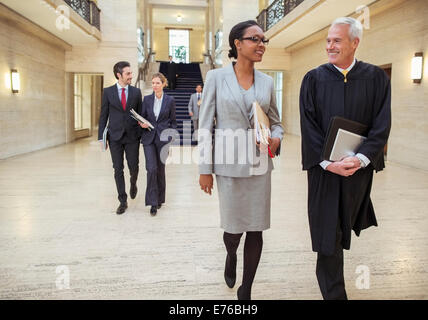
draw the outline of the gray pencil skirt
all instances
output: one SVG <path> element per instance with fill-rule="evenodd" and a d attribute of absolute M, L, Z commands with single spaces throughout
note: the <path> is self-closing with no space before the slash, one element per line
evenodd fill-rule
<path fill-rule="evenodd" d="M 220 210 L 220 226 L 226 232 L 235 234 L 250 231 L 262 231 L 270 228 L 271 185 L 271 170 L 263 175 L 252 176 L 247 178 L 240 178 L 216 175 L 219 198 Z"/>

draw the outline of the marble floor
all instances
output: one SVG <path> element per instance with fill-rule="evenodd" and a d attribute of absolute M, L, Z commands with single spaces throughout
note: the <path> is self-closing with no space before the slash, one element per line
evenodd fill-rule
<path fill-rule="evenodd" d="M 224 283 L 223 272 L 225 253 L 219 221 L 217 190 L 211 197 L 199 189 L 197 165 L 192 164 L 191 154 L 196 149 L 174 147 L 172 153 L 173 159 L 181 159 L 181 163 L 167 165 L 167 202 L 155 218 L 150 216 L 148 207 L 144 206 L 145 175 L 143 154 L 141 149 L 139 193 L 135 200 L 130 200 L 127 212 L 121 216 L 114 214 L 118 205 L 110 154 L 101 152 L 97 142 L 90 138 L 72 143 L 0 161 L 0 299 L 236 299 L 236 287 L 230 290 Z M 428 299 L 428 172 L 388 162 L 386 170 L 375 175 L 372 197 L 380 226 L 363 231 L 359 238 L 353 235 L 351 250 L 345 252 L 345 278 L 349 299 Z M 299 137 L 286 136 L 281 157 L 276 159 L 272 182 L 272 212 L 271 229 L 264 233 L 264 248 L 253 289 L 253 299 L 321 299 L 315 275 L 316 254 L 311 251 L 306 206 L 306 174 L 300 170 Z M 239 249 L 238 280 L 242 275 L 242 244 Z"/>

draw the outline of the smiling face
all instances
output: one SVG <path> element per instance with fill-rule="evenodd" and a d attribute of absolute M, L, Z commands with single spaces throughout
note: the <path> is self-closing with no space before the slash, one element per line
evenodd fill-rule
<path fill-rule="evenodd" d="M 260 41 L 246 40 L 240 40 L 236 39 L 234 40 L 237 50 L 238 54 L 238 58 L 241 56 L 253 62 L 258 62 L 262 61 L 262 58 L 266 48 L 261 39 L 266 39 L 262 30 L 259 26 L 251 26 L 246 29 L 242 37 L 243 38 L 248 38 L 252 37 Z"/>
<path fill-rule="evenodd" d="M 127 85 L 131 85 L 132 79 L 132 72 L 130 67 L 126 67 L 122 69 L 122 74 L 118 73 L 117 74 L 119 83 L 124 87 Z"/>
<path fill-rule="evenodd" d="M 357 49 L 360 40 L 357 38 L 351 41 L 349 31 L 350 26 L 345 24 L 340 24 L 334 25 L 329 29 L 326 45 L 326 49 L 328 57 L 329 62 L 335 65 L 340 68 L 345 69 L 351 65 L 354 59 L 356 49 Z"/>

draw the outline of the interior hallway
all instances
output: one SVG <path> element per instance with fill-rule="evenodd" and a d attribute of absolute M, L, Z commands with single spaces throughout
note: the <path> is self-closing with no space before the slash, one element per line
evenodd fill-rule
<path fill-rule="evenodd" d="M 242 275 L 242 241 L 239 251 L 237 284 L 233 290 L 226 287 L 223 277 L 225 254 L 219 222 L 217 191 L 211 197 L 203 193 L 198 186 L 198 170 L 195 164 L 167 165 L 167 201 L 155 218 L 150 216 L 148 207 L 144 207 L 145 173 L 143 152 L 140 148 L 140 176 L 138 182 L 139 191 L 136 200 L 128 200 L 129 209 L 121 216 L 114 214 L 118 204 L 110 154 L 101 152 L 98 143 L 92 139 L 83 139 L 74 143 L 15 157 L 0 161 L 0 299 L 236 299 L 236 291 Z M 427 214 L 428 172 L 388 162 L 386 170 L 375 175 L 372 197 L 380 226 L 363 231 L 360 238 L 354 236 L 350 252 L 345 251 L 345 277 L 349 299 L 428 299 L 428 218 Z M 300 168 L 300 138 L 286 135 L 281 157 L 276 159 L 272 182 L 272 212 L 271 229 L 265 232 L 263 253 L 253 288 L 253 299 L 321 299 L 315 275 L 316 254 L 311 251 L 306 208 L 306 175 Z M 359 265 L 368 266 L 370 273 L 370 289 L 357 289 L 356 282 L 359 276 L 356 272 Z M 58 289 L 56 267 L 66 265 L 70 273 L 69 289 Z M 190 149 L 174 147 L 173 154 L 183 151 L 189 156 Z M 129 175 L 126 170 L 127 191 L 129 189 Z"/>

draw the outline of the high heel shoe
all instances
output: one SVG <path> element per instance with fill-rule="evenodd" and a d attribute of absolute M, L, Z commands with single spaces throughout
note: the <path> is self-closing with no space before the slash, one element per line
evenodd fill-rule
<path fill-rule="evenodd" d="M 237 296 L 238 300 L 251 300 L 251 290 L 247 291 L 245 291 L 241 285 L 238 289 L 237 292 Z"/>
<path fill-rule="evenodd" d="M 229 288 L 233 288 L 236 282 L 236 267 L 237 259 L 236 254 L 234 259 L 229 256 L 229 253 L 226 258 L 225 268 L 224 275 L 225 281 L 226 283 Z"/>

